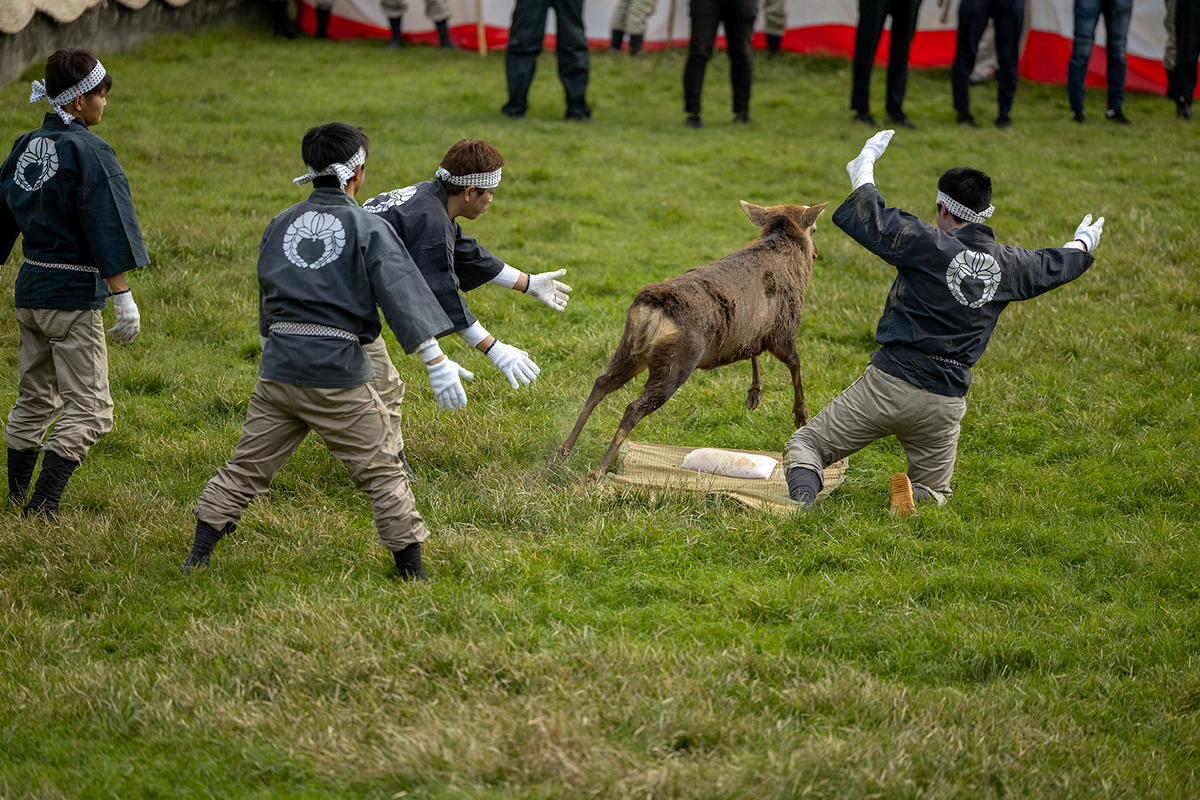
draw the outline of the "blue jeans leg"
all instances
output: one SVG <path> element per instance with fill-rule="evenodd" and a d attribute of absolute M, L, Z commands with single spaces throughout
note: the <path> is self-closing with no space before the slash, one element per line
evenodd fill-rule
<path fill-rule="evenodd" d="M 1093 48 L 1095 30 L 1101 11 L 1101 0 L 1074 0 L 1074 34 L 1072 51 L 1068 65 L 1067 88 L 1069 101 L 1072 111 L 1083 112 L 1084 92 L 1088 62 Z"/>
<path fill-rule="evenodd" d="M 1103 13 L 1105 22 L 1107 58 L 1107 109 L 1118 110 L 1122 107 L 1127 66 L 1126 57 L 1127 38 L 1132 12 L 1132 0 L 1107 0 Z"/>

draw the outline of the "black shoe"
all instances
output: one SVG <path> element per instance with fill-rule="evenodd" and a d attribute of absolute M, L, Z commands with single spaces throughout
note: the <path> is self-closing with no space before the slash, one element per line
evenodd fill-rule
<path fill-rule="evenodd" d="M 510 110 L 510 107 L 507 105 L 501 109 L 501 110 L 504 115 L 511 119 L 522 120 L 526 118 L 526 110 Z"/>
<path fill-rule="evenodd" d="M 273 36 L 288 39 L 294 39 L 295 35 L 292 30 L 288 14 L 288 3 L 284 0 L 274 0 L 271 4 L 274 23 L 274 29 Z"/>
<path fill-rule="evenodd" d="M 421 543 L 412 543 L 400 551 L 393 551 L 394 560 L 402 580 L 426 580 L 427 577 L 423 569 L 421 558 Z"/>
<path fill-rule="evenodd" d="M 316 26 L 315 38 L 322 39 L 326 39 L 330 38 L 327 31 L 331 15 L 331 10 L 327 9 L 316 9 L 316 16 L 317 19 Z"/>
<path fill-rule="evenodd" d="M 210 563 L 210 557 L 216 546 L 225 535 L 236 529 L 236 525 L 232 521 L 219 530 L 197 518 L 194 542 L 191 552 L 179 570 L 185 574 L 208 567 Z"/>
<path fill-rule="evenodd" d="M 1011 116 L 1004 114 L 997 117 L 995 121 L 995 126 L 1000 129 L 1008 128 L 1012 127 L 1013 123 Z"/>
<path fill-rule="evenodd" d="M 53 519 L 57 515 L 62 495 L 71 476 L 78 467 L 80 462 L 70 461 L 47 449 L 43 459 L 42 469 L 30 500 L 24 507 L 22 512 L 25 517 L 41 514 Z"/>
<path fill-rule="evenodd" d="M 876 120 L 869 111 L 864 111 L 862 112 L 858 112 L 853 119 L 852 122 L 873 127 L 879 126 Z"/>
<path fill-rule="evenodd" d="M 1085 113 L 1081 110 L 1072 110 L 1070 118 L 1070 121 L 1081 125 L 1085 123 Z"/>
<path fill-rule="evenodd" d="M 398 49 L 405 46 L 405 42 L 402 35 L 402 18 L 389 18 L 391 30 L 391 39 L 386 49 Z"/>
<path fill-rule="evenodd" d="M 573 121 L 586 123 L 590 123 L 591 119 L 591 112 L 590 111 L 569 111 L 565 113 L 565 119 L 569 121 Z"/>
<path fill-rule="evenodd" d="M 1191 104 L 1183 101 L 1177 101 L 1177 105 L 1176 118 L 1180 120 L 1189 121 L 1193 119 Z"/>
<path fill-rule="evenodd" d="M 752 120 L 749 116 L 748 112 L 740 112 L 734 114 L 733 121 L 734 124 L 751 124 Z"/>
<path fill-rule="evenodd" d="M 611 31 L 611 37 L 610 50 L 614 52 L 620 52 L 622 45 L 625 33 L 623 30 L 617 30 L 615 29 Z"/>
<path fill-rule="evenodd" d="M 447 49 L 462 49 L 452 41 L 449 33 L 447 20 L 443 20 L 436 23 L 439 40 L 439 47 Z"/>
<path fill-rule="evenodd" d="M 959 113 L 956 120 L 957 124 L 973 128 L 977 128 L 979 127 L 973 115 L 966 113 Z"/>
<path fill-rule="evenodd" d="M 7 453 L 8 495 L 10 502 L 18 505 L 23 503 L 31 485 L 34 470 L 41 451 L 37 449 L 22 451 L 9 447 Z"/>
<path fill-rule="evenodd" d="M 1119 109 L 1111 109 L 1107 110 L 1105 116 L 1107 120 L 1123 125 L 1130 125 L 1131 121 L 1125 116 L 1122 109 L 1118 108 Z"/>
<path fill-rule="evenodd" d="M 688 114 L 685 120 L 685 126 L 690 128 L 697 129 L 701 128 L 703 125 L 700 115 L 696 113 L 694 114 Z"/>
<path fill-rule="evenodd" d="M 766 42 L 768 55 L 774 57 L 780 49 L 782 36 L 767 34 L 766 37 Z"/>
<path fill-rule="evenodd" d="M 885 118 L 885 123 L 909 129 L 917 129 L 918 126 L 909 119 L 903 112 L 895 114 L 888 114 Z"/>
<path fill-rule="evenodd" d="M 638 56 L 643 49 L 644 35 L 632 34 L 631 33 L 629 41 L 629 49 L 628 53 L 630 57 Z"/>

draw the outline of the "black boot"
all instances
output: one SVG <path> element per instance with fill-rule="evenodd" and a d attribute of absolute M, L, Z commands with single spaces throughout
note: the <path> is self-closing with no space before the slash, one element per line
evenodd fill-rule
<path fill-rule="evenodd" d="M 621 50 L 625 32 L 622 30 L 613 29 L 611 39 L 610 49 L 615 52 L 619 52 Z"/>
<path fill-rule="evenodd" d="M 410 481 L 415 477 L 410 465 L 406 458 L 405 453 L 402 447 L 397 454 L 398 459 L 403 469 Z"/>
<path fill-rule="evenodd" d="M 460 49 L 452 40 L 449 33 L 447 19 L 436 23 L 440 47 L 448 49 Z"/>
<path fill-rule="evenodd" d="M 43 514 L 53 519 L 57 514 L 61 497 L 72 474 L 78 467 L 80 462 L 70 461 L 47 449 L 43 459 L 42 469 L 32 496 L 23 509 L 23 515 L 27 517 L 37 514 Z"/>
<path fill-rule="evenodd" d="M 217 544 L 225 535 L 236 529 L 236 525 L 231 522 L 226 524 L 222 529 L 218 530 L 198 518 L 195 533 L 194 543 L 190 553 L 179 570 L 186 575 L 194 571 L 209 566 L 211 555 Z"/>
<path fill-rule="evenodd" d="M 777 54 L 780 48 L 782 36 L 767 34 L 766 37 L 767 49 L 769 56 L 773 56 Z"/>
<path fill-rule="evenodd" d="M 405 580 L 425 580 L 426 576 L 423 570 L 421 559 L 421 543 L 412 543 L 400 551 L 393 551 L 394 560 L 401 578 Z"/>
<path fill-rule="evenodd" d="M 23 503 L 32 481 L 32 476 L 41 450 L 36 449 L 23 451 L 9 447 L 7 459 L 8 481 L 8 494 L 10 502 L 17 504 Z"/>
<path fill-rule="evenodd" d="M 331 12 L 329 9 L 317 9 L 316 12 L 317 17 L 315 38 L 322 39 L 328 39 L 328 25 L 330 20 Z"/>
<path fill-rule="evenodd" d="M 639 54 L 642 50 L 644 35 L 632 34 L 630 35 L 629 54 L 631 57 Z"/>
<path fill-rule="evenodd" d="M 288 12 L 288 3 L 284 0 L 272 0 L 271 5 L 274 24 L 274 36 L 289 39 L 293 39 L 296 35 L 292 32 Z"/>
<path fill-rule="evenodd" d="M 389 18 L 390 28 L 391 26 L 392 37 L 386 49 L 398 49 L 405 46 L 405 42 L 402 35 L 401 24 L 402 26 L 402 18 Z"/>

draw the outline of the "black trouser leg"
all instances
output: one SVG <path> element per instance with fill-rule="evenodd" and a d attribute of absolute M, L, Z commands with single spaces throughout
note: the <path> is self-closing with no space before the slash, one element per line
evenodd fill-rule
<path fill-rule="evenodd" d="M 328 26 L 332 12 L 328 9 L 316 9 L 316 25 L 315 38 L 328 38 Z"/>
<path fill-rule="evenodd" d="M 439 38 L 439 46 L 443 48 L 452 49 L 458 49 L 458 47 L 452 40 L 449 33 L 447 20 L 442 20 L 435 23 Z"/>
<path fill-rule="evenodd" d="M 1190 106 L 1193 100 L 1197 81 L 1197 64 L 1200 59 L 1200 8 L 1197 3 L 1181 0 L 1177 3 L 1175 26 L 1177 48 L 1175 70 L 1175 79 L 1176 101 Z"/>
<path fill-rule="evenodd" d="M 871 74 L 875 55 L 888 13 L 888 0 L 859 0 L 859 20 L 856 28 L 853 67 L 851 109 L 860 113 L 869 113 L 869 91 Z"/>
<path fill-rule="evenodd" d="M 542 51 L 546 20 L 551 0 L 518 0 L 514 8 L 505 55 L 505 64 L 508 94 L 508 101 L 501 111 L 511 116 L 522 116 L 528 109 L 527 95 L 536 70 L 537 57 Z"/>
<path fill-rule="evenodd" d="M 993 0 L 994 10 L 995 41 L 997 58 L 998 112 L 1000 117 L 1007 117 L 1011 111 L 1019 80 L 1019 43 L 1024 14 L 1024 0 Z"/>
<path fill-rule="evenodd" d="M 583 17 L 583 0 L 553 0 L 557 28 L 556 53 L 558 74 L 564 90 L 567 116 L 591 117 L 591 110 L 586 101 L 590 65 L 586 34 Z"/>
<path fill-rule="evenodd" d="M 988 19 L 986 4 L 986 0 L 961 0 L 958 11 L 958 27 L 956 37 L 956 51 L 951 70 L 951 81 L 953 105 L 960 118 L 970 115 L 970 76 L 974 68 L 979 44 Z"/>
<path fill-rule="evenodd" d="M 288 4 L 286 0 L 272 0 L 271 5 L 272 14 L 274 25 L 274 35 L 280 37 L 291 39 L 293 36 L 288 15 Z"/>
<path fill-rule="evenodd" d="M 37 463 L 38 457 L 41 451 L 37 449 L 23 451 L 8 447 L 7 455 L 8 495 L 11 502 L 18 504 L 23 502 L 32 482 L 32 476 Z"/>
<path fill-rule="evenodd" d="M 405 44 L 402 33 L 402 18 L 389 18 L 389 22 L 391 30 L 391 39 L 388 45 L 388 49 L 397 49 L 403 47 Z"/>
<path fill-rule="evenodd" d="M 707 64 L 711 57 L 720 21 L 720 9 L 717 0 L 692 0 L 690 7 L 691 31 L 687 59 L 683 76 L 685 109 L 688 114 L 699 114 L 701 110 L 701 98 Z"/>
<path fill-rule="evenodd" d="M 753 28 L 757 9 L 756 3 L 743 0 L 726 0 L 722 9 L 722 22 L 725 28 L 730 66 L 733 112 L 737 114 L 748 114 L 749 104 L 752 89 L 753 71 L 751 55 Z"/>
<path fill-rule="evenodd" d="M 892 0 L 892 22 L 891 39 L 887 77 L 887 89 L 886 112 L 891 115 L 903 115 L 903 103 L 905 98 L 911 41 L 915 33 L 918 12 L 921 0 Z"/>

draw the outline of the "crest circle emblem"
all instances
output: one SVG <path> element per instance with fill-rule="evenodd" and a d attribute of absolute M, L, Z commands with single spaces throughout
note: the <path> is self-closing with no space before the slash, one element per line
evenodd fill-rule
<path fill-rule="evenodd" d="M 285 234 L 283 245 L 284 254 L 295 266 L 307 269 L 319 269 L 336 260 L 344 249 L 346 237 L 342 223 L 336 216 L 315 211 L 306 211 L 290 223 Z M 321 256 L 310 264 L 299 252 L 300 245 L 306 241 L 320 241 L 325 245 Z"/>
<path fill-rule="evenodd" d="M 402 205 L 415 196 L 417 189 L 416 185 L 400 189 L 392 190 L 369 201 L 363 206 L 365 210 L 376 214 L 380 214 L 392 208 Z"/>
<path fill-rule="evenodd" d="M 59 158 L 54 141 L 44 137 L 37 137 L 30 140 L 25 151 L 19 158 L 15 167 L 14 179 L 18 186 L 29 192 L 37 191 L 51 178 L 56 174 L 59 168 Z M 37 177 L 31 184 L 26 175 L 27 169 L 36 164 L 41 168 Z"/>
<path fill-rule="evenodd" d="M 993 257 L 986 253 L 971 251 L 961 251 L 952 259 L 946 273 L 946 282 L 951 293 L 960 304 L 972 308 L 979 308 L 992 300 L 1001 280 L 1001 271 L 999 265 Z M 969 301 L 963 291 L 962 282 L 968 278 L 980 281 L 983 285 L 981 295 L 977 300 Z"/>

